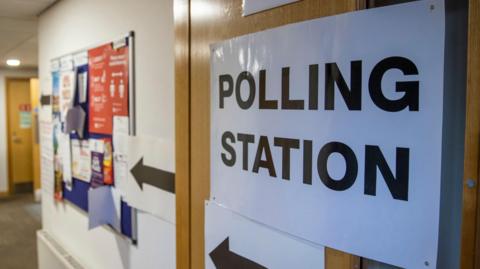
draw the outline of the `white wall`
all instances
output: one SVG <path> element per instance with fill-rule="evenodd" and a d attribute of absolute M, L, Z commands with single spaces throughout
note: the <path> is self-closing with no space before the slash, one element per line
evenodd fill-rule
<path fill-rule="evenodd" d="M 41 85 L 49 84 L 50 60 L 58 56 L 120 37 L 131 30 L 135 31 L 136 59 L 136 89 L 137 135 L 150 135 L 168 140 L 174 150 L 174 53 L 173 0 L 127 0 L 123 1 L 113 0 L 84 0 L 80 1 L 61 1 L 39 17 L 39 73 Z M 125 238 L 105 227 L 87 230 L 88 218 L 84 213 L 69 204 L 55 204 L 51 196 L 44 193 L 42 197 L 42 205 L 43 227 L 74 256 L 89 268 L 175 268 L 175 226 L 145 213 L 138 213 L 138 245 L 134 246 Z"/>
<path fill-rule="evenodd" d="M 37 70 L 19 70 L 6 68 L 4 69 L 0 69 L 0 192 L 4 192 L 8 191 L 8 156 L 7 149 L 8 145 L 7 134 L 6 106 L 6 78 L 26 78 L 37 77 Z"/>

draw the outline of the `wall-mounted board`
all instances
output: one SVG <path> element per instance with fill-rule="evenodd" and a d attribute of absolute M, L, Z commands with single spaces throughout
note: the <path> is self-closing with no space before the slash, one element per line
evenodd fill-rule
<path fill-rule="evenodd" d="M 55 197 L 59 200 L 64 199 L 74 204 L 85 211 L 89 212 L 89 191 L 92 187 L 107 186 L 114 188 L 112 133 L 114 115 L 129 116 L 130 111 L 134 112 L 133 99 L 134 88 L 131 84 L 133 72 L 133 32 L 113 42 L 108 42 L 99 46 L 69 54 L 52 61 L 52 105 L 53 121 L 52 125 L 53 159 L 53 166 L 55 170 Z M 135 239 L 135 217 L 130 206 L 112 189 L 112 197 L 116 197 L 115 204 L 116 212 L 111 212 L 119 222 L 116 229 L 124 235 Z M 101 141 L 103 151 L 99 153 L 91 150 L 91 141 Z M 92 155 L 97 154 L 102 157 L 100 162 L 93 162 Z M 105 212 L 101 205 L 95 204 L 96 212 Z M 131 125 L 127 127 L 127 133 L 134 124 L 135 118 L 130 118 Z M 100 175 L 95 173 L 94 167 L 102 167 Z M 68 145 L 60 147 L 68 139 Z M 91 192 L 91 196 L 103 192 Z M 82 156 L 90 152 L 89 158 Z M 94 216 L 102 221 L 102 216 Z M 84 170 L 90 167 L 91 173 Z M 100 202 L 106 199 L 95 199 Z M 95 181 L 90 179 L 95 176 Z M 89 148 L 83 148 L 86 144 Z M 64 156 L 70 156 L 69 160 Z"/>

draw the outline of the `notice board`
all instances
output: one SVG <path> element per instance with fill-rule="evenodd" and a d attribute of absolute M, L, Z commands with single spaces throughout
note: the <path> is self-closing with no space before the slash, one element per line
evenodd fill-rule
<path fill-rule="evenodd" d="M 51 128 L 54 130 L 51 134 L 55 172 L 55 179 L 51 178 L 51 186 L 55 182 L 54 194 L 57 201 L 67 200 L 87 212 L 89 220 L 89 230 L 102 225 L 109 225 L 123 235 L 136 240 L 136 224 L 134 210 L 126 201 L 115 181 L 120 181 L 122 174 L 113 174 L 114 155 L 120 153 L 118 149 L 114 149 L 112 141 L 114 116 L 122 116 L 127 124 L 124 129 L 126 137 L 134 132 L 134 106 L 130 97 L 134 92 L 133 77 L 133 32 L 112 42 L 106 42 L 98 46 L 73 52 L 52 61 L 52 86 L 53 104 Z"/>

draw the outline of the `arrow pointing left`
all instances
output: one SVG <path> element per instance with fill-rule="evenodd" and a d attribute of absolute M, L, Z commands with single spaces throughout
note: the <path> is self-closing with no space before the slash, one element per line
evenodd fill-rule
<path fill-rule="evenodd" d="M 175 174 L 167 171 L 144 165 L 143 160 L 143 156 L 131 170 L 131 172 L 135 180 L 141 189 L 143 190 L 143 184 L 148 184 L 168 192 L 175 193 Z"/>
<path fill-rule="evenodd" d="M 217 269 L 267 269 L 267 268 L 255 262 L 237 254 L 231 251 L 229 245 L 229 236 L 224 241 L 217 246 L 214 250 L 209 253 L 209 255 Z"/>

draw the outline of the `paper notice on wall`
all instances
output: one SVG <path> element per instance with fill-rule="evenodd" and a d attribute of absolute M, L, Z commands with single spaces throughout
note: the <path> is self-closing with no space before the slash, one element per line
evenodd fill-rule
<path fill-rule="evenodd" d="M 127 152 L 128 143 L 129 127 L 129 118 L 124 116 L 114 116 L 113 121 L 113 131 L 112 135 L 114 151 L 117 153 L 126 154 Z"/>
<path fill-rule="evenodd" d="M 126 193 L 125 189 L 129 171 L 128 170 L 128 163 L 127 156 L 128 155 L 115 152 L 114 153 L 114 175 L 115 187 L 122 196 Z"/>
<path fill-rule="evenodd" d="M 59 143 L 60 141 L 60 156 L 62 160 L 63 176 L 63 181 L 65 182 L 65 186 L 68 190 L 72 191 L 72 172 L 71 149 L 70 138 L 69 134 L 64 134 L 62 133 L 59 138 L 60 138 Z"/>
<path fill-rule="evenodd" d="M 213 202 L 207 202 L 205 208 L 205 268 L 209 269 L 222 268 L 253 268 L 257 269 L 266 268 L 284 269 L 301 268 L 308 268 L 323 269 L 325 262 L 325 248 L 321 246 L 311 244 L 289 235 L 260 224 L 235 213 Z M 241 266 L 249 263 L 250 266 Z"/>
<path fill-rule="evenodd" d="M 55 196 L 58 200 L 62 197 L 62 193 L 63 171 L 63 158 L 61 153 L 62 147 L 62 142 L 61 142 L 63 134 L 61 130 L 60 113 L 54 112 L 52 124 L 53 151 L 54 165 L 54 180 Z M 55 106 L 52 108 L 55 110 Z"/>
<path fill-rule="evenodd" d="M 20 129 L 27 129 L 31 128 L 32 124 L 32 113 L 29 111 L 20 111 L 19 114 L 19 125 Z"/>
<path fill-rule="evenodd" d="M 107 186 L 101 186 L 97 188 L 91 188 L 88 192 L 88 206 L 89 210 L 88 214 L 89 218 L 89 230 L 99 226 L 104 225 L 110 225 L 116 229 L 117 231 L 121 231 L 120 215 L 115 202 L 111 187 Z"/>
<path fill-rule="evenodd" d="M 40 133 L 40 150 L 41 156 L 48 159 L 53 161 L 53 131 L 53 127 L 52 129 L 53 124 L 50 122 L 44 121 L 40 121 L 39 131 Z"/>
<path fill-rule="evenodd" d="M 210 46 L 211 110 L 210 151 L 204 154 L 210 157 L 210 197 L 230 210 L 255 221 L 314 243 L 403 268 L 437 268 L 442 167 L 442 146 L 442 118 L 444 101 L 445 3 L 441 0 L 415 1 L 400 5 L 365 10 L 295 23 L 226 40 Z"/>
<path fill-rule="evenodd" d="M 88 64 L 88 53 L 85 49 L 85 51 L 80 52 L 73 55 L 73 66 L 76 68 L 83 66 Z"/>
<path fill-rule="evenodd" d="M 89 54 L 89 77 L 88 81 L 89 85 L 89 129 L 91 133 L 106 134 L 112 134 L 113 128 L 113 116 L 128 116 L 128 101 L 129 69 L 128 46 L 122 47 L 117 49 L 113 49 L 110 43 L 87 51 Z"/>
<path fill-rule="evenodd" d="M 90 182 L 91 170 L 91 154 L 88 140 L 84 140 L 72 139 L 71 141 L 72 155 L 72 174 L 74 178 L 78 179 L 83 181 Z"/>
<path fill-rule="evenodd" d="M 175 158 L 173 145 L 162 139 L 148 136 L 138 136 L 134 137 L 129 137 L 128 154 L 128 177 L 124 188 L 126 201 L 133 207 L 150 213 L 171 223 L 175 223 L 175 182 L 174 180 Z"/>
<path fill-rule="evenodd" d="M 88 74 L 88 51 L 82 51 L 82 52 L 75 54 L 73 57 L 74 66 L 76 70 L 77 76 L 77 90 L 78 102 L 81 103 L 85 103 L 87 100 L 87 86 L 88 80 L 87 82 Z"/>
<path fill-rule="evenodd" d="M 54 175 L 53 160 L 42 156 L 41 159 L 41 186 L 42 192 L 53 196 L 54 190 Z"/>
<path fill-rule="evenodd" d="M 88 71 L 84 70 L 77 74 L 78 84 L 78 91 L 79 103 L 85 103 L 87 100 L 87 86 Z"/>
<path fill-rule="evenodd" d="M 264 0 L 260 1 L 256 0 L 243 0 L 243 16 L 247 16 L 256 13 L 271 9 L 277 7 L 291 3 L 299 1 L 300 0 Z"/>
<path fill-rule="evenodd" d="M 114 227 L 117 231 L 121 231 L 121 210 L 122 194 L 114 187 L 110 187 L 111 192 L 115 211 L 115 218 L 113 222 L 114 222 Z"/>
<path fill-rule="evenodd" d="M 60 77 L 60 88 L 59 97 L 60 107 L 61 121 L 64 122 L 68 111 L 73 105 L 75 90 L 75 71 L 62 71 Z"/>
<path fill-rule="evenodd" d="M 104 141 L 100 139 L 90 139 L 89 141 L 91 156 L 91 186 L 94 188 L 101 186 L 103 186 L 104 177 L 103 173 L 104 171 L 103 166 L 104 152 Z"/>
<path fill-rule="evenodd" d="M 113 142 L 114 156 L 114 168 L 115 186 L 121 195 L 125 195 L 125 191 L 128 174 L 128 162 L 127 164 L 128 143 L 129 119 L 128 117 L 120 116 L 114 116 L 113 121 L 113 132 L 112 136 Z"/>
<path fill-rule="evenodd" d="M 53 195 L 54 191 L 54 166 L 53 159 L 54 161 L 53 144 L 53 123 L 45 121 L 40 121 L 40 143 L 41 165 L 41 187 L 44 192 L 49 195 Z"/>
<path fill-rule="evenodd" d="M 55 120 L 53 119 L 53 115 L 60 114 L 60 73 L 57 71 L 51 73 L 51 93 L 52 97 L 51 98 L 52 120 Z"/>
<path fill-rule="evenodd" d="M 84 132 L 84 130 L 86 114 L 82 107 L 80 106 L 76 106 L 68 109 L 65 121 L 65 125 L 64 129 L 65 133 L 70 133 L 75 131 L 82 139 Z"/>

